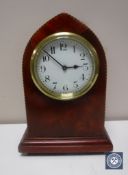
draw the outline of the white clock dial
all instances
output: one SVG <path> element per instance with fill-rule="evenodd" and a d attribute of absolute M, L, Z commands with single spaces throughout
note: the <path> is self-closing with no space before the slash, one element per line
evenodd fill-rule
<path fill-rule="evenodd" d="M 39 89 L 49 96 L 58 99 L 61 95 L 61 99 L 66 99 L 66 100 L 70 99 L 75 98 L 82 95 L 92 87 L 89 86 L 92 86 L 92 82 L 94 82 L 97 77 L 97 69 L 98 61 L 96 53 L 88 41 L 78 35 L 69 33 L 58 33 L 55 35 L 53 35 L 49 37 L 42 41 L 33 53 L 32 60 L 32 69 L 31 71 L 34 81 Z"/>

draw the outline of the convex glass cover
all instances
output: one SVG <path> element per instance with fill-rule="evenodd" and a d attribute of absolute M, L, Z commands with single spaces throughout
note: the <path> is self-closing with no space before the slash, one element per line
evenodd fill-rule
<path fill-rule="evenodd" d="M 44 94 L 49 97 L 53 99 L 62 100 L 69 100 L 77 98 L 83 95 L 89 91 L 95 83 L 98 76 L 99 65 L 98 56 L 94 48 L 89 41 L 79 35 L 73 33 L 65 32 L 60 32 L 49 36 L 42 40 L 37 46 L 34 50 L 31 59 L 30 66 L 31 76 L 34 83 L 39 90 Z"/>

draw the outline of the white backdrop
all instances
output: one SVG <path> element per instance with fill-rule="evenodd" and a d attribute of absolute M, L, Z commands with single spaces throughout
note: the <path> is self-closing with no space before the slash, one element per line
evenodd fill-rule
<path fill-rule="evenodd" d="M 107 60 L 108 69 L 107 78 L 107 87 L 106 110 L 106 120 L 128 119 L 128 1 L 126 0 L 81 0 L 77 1 L 73 0 L 27 0 L 0 0 L 0 123 L 16 123 L 25 122 L 26 118 L 24 101 L 24 97 L 22 81 L 22 56 L 27 43 L 31 36 L 40 26 L 53 17 L 58 14 L 62 12 L 66 12 L 72 15 L 88 25 L 94 32 L 99 38 L 104 48 L 106 54 Z"/>

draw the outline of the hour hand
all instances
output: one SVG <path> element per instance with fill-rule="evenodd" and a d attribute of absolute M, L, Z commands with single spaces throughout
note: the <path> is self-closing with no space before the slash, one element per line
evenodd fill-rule
<path fill-rule="evenodd" d="M 72 69 L 76 69 L 83 66 L 75 65 L 73 66 L 67 66 L 66 65 L 67 69 L 74 68 Z"/>

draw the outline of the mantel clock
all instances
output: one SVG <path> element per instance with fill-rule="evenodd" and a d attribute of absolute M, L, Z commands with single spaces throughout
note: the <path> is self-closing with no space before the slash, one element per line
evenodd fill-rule
<path fill-rule="evenodd" d="M 106 78 L 106 60 L 103 48 L 100 42 L 96 36 L 87 26 L 68 14 L 62 13 L 52 19 L 42 26 L 31 38 L 26 47 L 23 58 L 23 78 L 25 98 L 27 121 L 27 128 L 23 137 L 19 145 L 19 151 L 23 153 L 46 154 L 64 154 L 99 153 L 107 152 L 112 150 L 112 144 L 104 127 L 105 111 Z"/>

